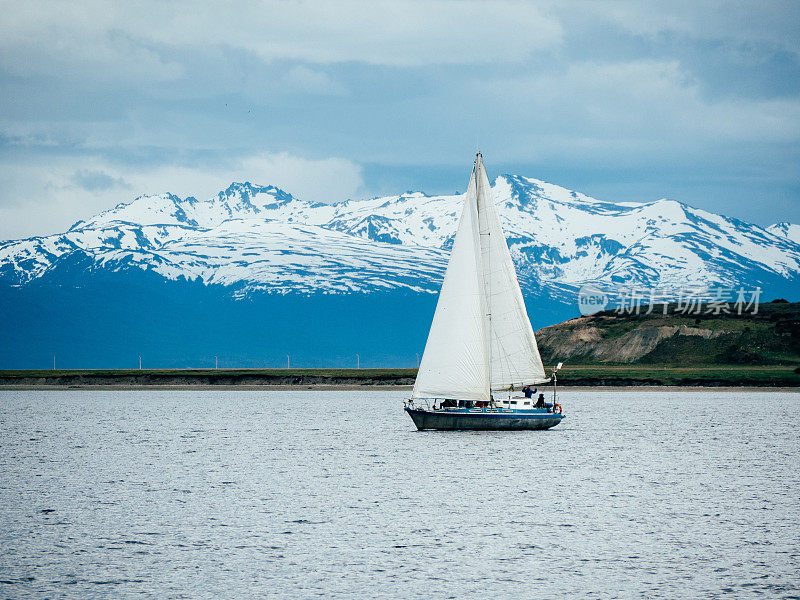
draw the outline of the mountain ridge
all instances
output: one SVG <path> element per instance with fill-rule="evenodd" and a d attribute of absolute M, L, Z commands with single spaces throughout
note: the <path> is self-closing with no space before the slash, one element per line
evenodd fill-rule
<path fill-rule="evenodd" d="M 273 185 L 264 186 L 238 181 L 206 200 L 169 194 L 144 195 L 73 224 L 65 233 L 0 243 L 0 281 L 23 286 L 77 251 L 94 260 L 96 268 L 153 270 L 170 279 L 181 277 L 210 284 L 236 285 L 259 292 L 325 290 L 331 293 L 367 292 L 387 288 L 436 293 L 441 281 L 464 195 L 430 196 L 421 191 L 327 204 L 305 201 Z M 633 285 L 674 289 L 687 285 L 773 284 L 782 277 L 796 284 L 800 277 L 800 244 L 791 238 L 792 226 L 764 228 L 666 199 L 643 203 L 603 201 L 538 179 L 506 174 L 496 178 L 492 189 L 524 292 L 531 294 L 542 288 L 567 296 L 590 281 L 607 287 Z M 379 270 L 387 270 L 384 282 L 373 277 Z M 325 280 L 309 273 L 320 268 Z"/>

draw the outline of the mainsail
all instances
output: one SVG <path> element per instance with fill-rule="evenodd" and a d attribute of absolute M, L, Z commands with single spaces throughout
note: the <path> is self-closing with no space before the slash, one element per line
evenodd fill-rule
<path fill-rule="evenodd" d="M 494 202 L 482 159 L 479 154 L 476 162 L 477 194 L 483 278 L 489 313 L 490 367 L 492 390 L 506 390 L 513 386 L 519 389 L 524 385 L 538 383 L 547 379 L 524 302 L 516 272 Z"/>
<path fill-rule="evenodd" d="M 412 398 L 445 398 L 482 401 L 489 401 L 492 392 L 547 381 L 514 267 L 491 194 L 491 190 L 480 153 L 478 154 L 466 195 L 462 213 L 428 339 L 412 394 Z"/>

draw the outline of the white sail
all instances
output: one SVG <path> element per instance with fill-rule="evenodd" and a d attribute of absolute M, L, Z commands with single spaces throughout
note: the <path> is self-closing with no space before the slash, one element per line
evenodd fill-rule
<path fill-rule="evenodd" d="M 482 272 L 478 227 L 476 178 L 473 172 L 436 309 L 411 398 L 447 398 L 480 401 L 488 401 L 490 397 L 488 353 L 487 311 Z"/>
<path fill-rule="evenodd" d="M 546 376 L 522 295 L 515 269 L 494 202 L 482 159 L 479 154 L 476 167 L 477 175 L 477 194 L 482 271 L 489 315 L 490 369 L 492 390 L 520 389 L 523 385 L 541 383 L 549 380 Z"/>
<path fill-rule="evenodd" d="M 547 381 L 514 267 L 494 202 L 482 159 L 479 153 L 472 175 L 442 288 L 411 398 L 444 398 L 483 401 L 491 399 L 491 391 L 506 390 Z"/>

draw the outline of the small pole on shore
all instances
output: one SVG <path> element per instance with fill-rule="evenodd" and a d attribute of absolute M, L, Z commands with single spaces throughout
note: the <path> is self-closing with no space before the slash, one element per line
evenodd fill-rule
<path fill-rule="evenodd" d="M 56 357 L 57 356 L 53 355 L 53 370 L 56 370 Z"/>
<path fill-rule="evenodd" d="M 419 367 L 420 358 L 418 352 L 416 355 L 416 365 L 418 369 Z"/>
<path fill-rule="evenodd" d="M 141 356 L 139 356 L 139 370 L 143 369 L 142 368 L 142 363 Z"/>
<path fill-rule="evenodd" d="M 360 369 L 360 358 L 359 354 L 356 354 L 357 362 L 357 369 Z"/>
<path fill-rule="evenodd" d="M 215 356 L 215 369 L 218 369 L 218 358 L 219 357 Z"/>
<path fill-rule="evenodd" d="M 290 369 L 290 357 L 291 356 L 287 355 L 287 369 Z"/>

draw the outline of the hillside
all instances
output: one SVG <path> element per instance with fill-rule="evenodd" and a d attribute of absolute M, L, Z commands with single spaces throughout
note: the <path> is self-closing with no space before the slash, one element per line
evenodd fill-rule
<path fill-rule="evenodd" d="M 800 365 L 800 304 L 776 301 L 759 306 L 757 314 L 701 314 L 682 315 L 674 313 L 675 305 L 669 305 L 668 314 L 630 315 L 607 311 L 574 319 L 539 330 L 536 335 L 545 364 L 553 364 L 559 361 L 576 364 L 616 364 L 690 366 L 707 365 Z"/>

